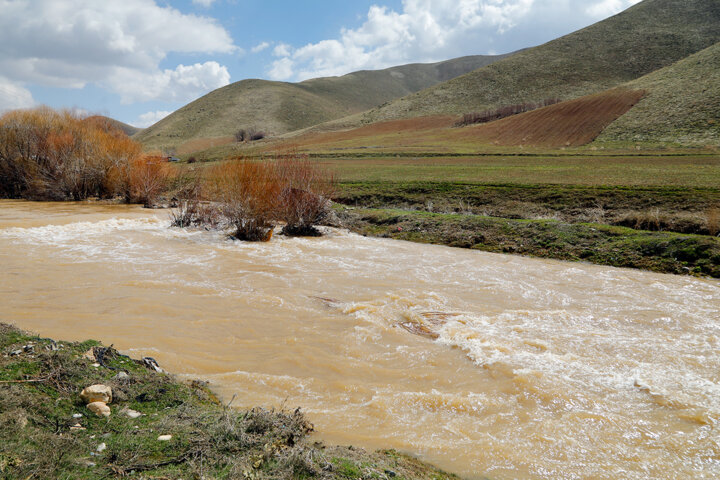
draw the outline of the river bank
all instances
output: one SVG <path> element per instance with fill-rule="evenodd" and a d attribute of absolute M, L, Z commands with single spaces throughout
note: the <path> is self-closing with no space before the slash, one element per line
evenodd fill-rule
<path fill-rule="evenodd" d="M 0 478 L 167 478 L 302 478 L 347 479 L 361 478 L 450 479 L 457 478 L 393 450 L 370 453 L 351 447 L 326 446 L 308 437 L 314 428 L 299 410 L 277 411 L 259 408 L 237 410 L 220 402 L 204 381 L 182 382 L 168 374 L 149 369 L 143 363 L 93 341 L 66 342 L 37 337 L 7 324 L 0 325 Z M 82 389 L 96 383 L 112 387 L 111 415 L 107 418 L 93 414 L 78 395 Z"/>
<path fill-rule="evenodd" d="M 488 251 L 640 269 L 664 273 L 700 275 L 720 278 L 720 207 L 720 190 L 701 189 L 610 187 L 523 185 L 486 185 L 445 183 L 409 182 L 405 183 L 342 183 L 335 199 L 339 204 L 336 210 L 343 226 L 358 234 Z"/>
<path fill-rule="evenodd" d="M 363 236 L 325 227 L 323 237 L 293 238 L 275 234 L 269 243 L 235 242 L 218 230 L 168 228 L 169 212 L 125 205 L 0 201 L 0 318 L 48 338 L 96 339 L 136 358 L 150 356 L 183 380 L 207 379 L 222 402 L 239 408 L 299 406 L 317 431 L 312 437 L 332 445 L 353 445 L 371 451 L 390 447 L 467 478 L 549 480 L 613 476 L 631 479 L 699 478 L 716 475 L 718 399 L 717 327 L 720 286 L 717 280 L 526 257 Z"/>

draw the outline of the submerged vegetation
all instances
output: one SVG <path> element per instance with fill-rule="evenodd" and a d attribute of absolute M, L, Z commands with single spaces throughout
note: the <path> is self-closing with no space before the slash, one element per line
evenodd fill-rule
<path fill-rule="evenodd" d="M 334 191 L 335 181 L 332 173 L 305 157 L 287 155 L 269 160 L 232 159 L 211 167 L 200 178 L 199 174 L 187 181 L 188 187 L 181 190 L 178 208 L 173 215 L 173 225 L 179 227 L 195 226 L 216 227 L 232 227 L 232 236 L 237 239 L 251 241 L 266 241 L 270 239 L 277 224 L 283 222 L 283 234 L 291 236 L 320 235 L 315 226 L 324 221 L 331 212 L 330 199 Z"/>
<path fill-rule="evenodd" d="M 220 403 L 203 381 L 182 383 L 170 375 L 148 369 L 142 361 L 134 360 L 96 342 L 59 342 L 30 335 L 0 322 L 0 478 L 68 478 L 97 479 L 118 478 L 213 479 L 267 479 L 314 478 L 323 479 L 386 478 L 438 480 L 456 478 L 394 451 L 371 453 L 349 447 L 326 447 L 308 437 L 314 428 L 300 411 L 277 411 L 258 408 L 242 411 Z M 106 417 L 94 415 L 78 395 L 86 386 L 102 384 L 111 388 L 110 415 Z"/>

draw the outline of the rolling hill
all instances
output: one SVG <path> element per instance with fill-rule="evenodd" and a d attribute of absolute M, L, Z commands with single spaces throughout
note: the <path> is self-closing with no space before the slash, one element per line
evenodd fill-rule
<path fill-rule="evenodd" d="M 593 147 L 623 148 L 640 144 L 652 148 L 665 145 L 693 147 L 697 146 L 720 147 L 720 42 L 676 63 L 614 88 L 487 123 L 457 128 L 458 116 L 440 115 L 381 121 L 355 128 L 332 131 L 320 131 L 313 129 L 263 145 L 260 149 L 280 152 L 292 150 L 319 153 L 342 152 L 347 154 L 363 152 L 408 153 L 412 152 L 459 153 L 505 151 L 504 147 L 534 147 L 549 148 L 576 147 L 592 143 Z M 243 152 L 243 146 L 235 144 L 203 152 L 202 157 L 217 158 Z"/>
<path fill-rule="evenodd" d="M 720 146 L 720 42 L 674 64 L 626 84 L 630 88 L 642 89 L 647 92 L 645 97 L 634 107 L 605 129 L 596 141 L 597 145 L 613 142 L 629 142 L 690 145 L 711 145 Z"/>
<path fill-rule="evenodd" d="M 376 71 L 360 71 L 339 77 L 319 78 L 297 83 L 276 82 L 261 80 L 244 80 L 216 90 L 185 106 L 134 137 L 148 149 L 176 148 L 182 151 L 183 144 L 190 142 L 190 149 L 202 148 L 204 140 L 226 137 L 227 141 L 232 141 L 232 136 L 238 129 L 252 127 L 270 134 L 280 134 L 300 129 L 369 109 L 394 99 L 453 78 L 506 57 L 502 56 L 470 56 L 432 64 L 413 64 Z"/>
<path fill-rule="evenodd" d="M 581 30 L 539 46 L 521 52 L 467 74 L 396 100 L 367 112 L 331 123 L 327 128 L 366 124 L 383 120 L 431 115 L 461 114 L 511 104 L 536 101 L 551 98 L 571 99 L 603 91 L 638 78 L 673 63 L 720 41 L 720 3 L 716 0 L 644 0 L 626 11 Z"/>
<path fill-rule="evenodd" d="M 132 136 L 142 131 L 142 129 L 132 126 L 112 118 L 100 115 L 94 115 L 86 118 L 91 121 L 106 122 L 113 127 L 122 131 L 128 136 Z"/>

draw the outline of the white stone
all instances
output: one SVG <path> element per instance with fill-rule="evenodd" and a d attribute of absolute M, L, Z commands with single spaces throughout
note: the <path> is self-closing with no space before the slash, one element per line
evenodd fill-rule
<path fill-rule="evenodd" d="M 143 414 L 137 411 L 131 409 L 127 409 L 122 412 L 126 415 L 126 416 L 133 419 L 138 417 L 143 416 Z"/>
<path fill-rule="evenodd" d="M 107 447 L 105 443 L 102 443 L 96 448 L 97 452 L 101 452 L 105 450 Z"/>
<path fill-rule="evenodd" d="M 158 437 L 158 441 L 169 441 L 172 439 L 172 435 L 161 435 Z"/>
<path fill-rule="evenodd" d="M 111 415 L 111 411 L 110 407 L 103 402 L 92 402 L 87 405 L 87 408 L 98 416 L 102 416 L 107 417 Z"/>
<path fill-rule="evenodd" d="M 125 379 L 129 378 L 129 375 L 125 372 L 122 371 L 120 372 L 113 377 L 116 379 Z"/>
<path fill-rule="evenodd" d="M 112 391 L 111 387 L 104 385 L 100 384 L 96 384 L 85 388 L 80 394 L 81 399 L 87 404 L 95 402 L 112 403 Z"/>

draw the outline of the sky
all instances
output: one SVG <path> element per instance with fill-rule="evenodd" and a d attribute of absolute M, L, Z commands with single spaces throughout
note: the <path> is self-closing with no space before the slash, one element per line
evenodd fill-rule
<path fill-rule="evenodd" d="M 640 0 L 187 0 L 0 0 L 0 111 L 44 105 L 75 109 L 82 113 L 106 115 L 138 127 L 146 127 L 193 100 L 217 88 L 248 78 L 295 82 L 317 77 L 341 75 L 362 69 L 380 69 L 414 62 L 435 62 L 467 55 L 499 54 L 541 44 L 623 11 Z"/>

